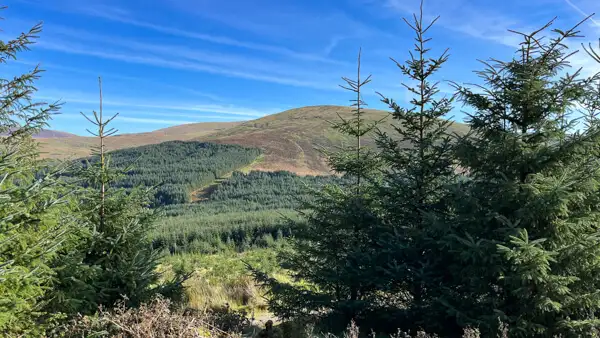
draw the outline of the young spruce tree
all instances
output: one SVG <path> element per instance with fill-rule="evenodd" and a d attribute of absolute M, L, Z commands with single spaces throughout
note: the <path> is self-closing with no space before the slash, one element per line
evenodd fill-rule
<path fill-rule="evenodd" d="M 0 259 L 0 336 L 8 337 L 23 336 L 42 336 L 47 326 L 45 320 L 49 318 L 42 310 L 42 300 L 50 294 L 53 272 L 49 265 L 56 256 L 56 251 L 61 248 L 66 228 L 61 209 L 63 199 L 56 178 L 56 173 L 46 169 L 46 174 L 41 174 L 36 142 L 31 137 L 46 126 L 52 115 L 58 111 L 59 105 L 53 104 L 49 105 L 36 101 L 33 96 L 36 91 L 35 81 L 39 79 L 42 71 L 36 66 L 32 71 L 12 78 L 0 79 Z M 21 52 L 29 49 L 41 31 L 41 25 L 37 25 L 13 40 L 0 42 L 0 64 L 7 65 Z M 5 69 L 7 75 L 11 73 L 10 69 Z"/>
<path fill-rule="evenodd" d="M 338 114 L 340 121 L 332 124 L 334 128 L 343 134 L 351 136 L 354 141 L 351 146 L 343 146 L 333 152 L 326 152 L 328 162 L 334 172 L 345 175 L 352 183 L 344 186 L 328 185 L 322 191 L 316 192 L 315 200 L 300 208 L 310 211 L 303 213 L 304 221 L 295 225 L 293 249 L 282 256 L 283 263 L 291 269 L 294 278 L 307 286 L 283 284 L 265 275 L 255 271 L 255 277 L 270 289 L 269 303 L 271 311 L 283 318 L 292 318 L 316 316 L 323 320 L 325 316 L 341 330 L 352 320 L 361 321 L 369 314 L 378 291 L 374 276 L 376 268 L 372 261 L 375 253 L 375 243 L 373 239 L 378 220 L 374 212 L 373 179 L 376 175 L 379 164 L 375 153 L 362 145 L 361 139 L 375 128 L 375 123 L 367 121 L 364 116 L 365 103 L 362 99 L 361 89 L 370 82 L 370 77 L 361 78 L 359 52 L 357 80 L 343 78 L 347 85 L 342 87 L 354 93 L 357 97 L 352 100 L 353 116 L 347 119 Z"/>
<path fill-rule="evenodd" d="M 451 123 L 446 116 L 452 108 L 452 98 L 441 97 L 437 82 L 431 80 L 448 59 L 447 49 L 438 57 L 429 57 L 430 50 L 427 45 L 430 39 L 425 36 L 438 18 L 427 24 L 423 22 L 423 3 L 421 2 L 419 15 L 414 14 L 412 22 L 403 20 L 416 33 L 414 51 L 410 53 L 410 58 L 403 64 L 391 59 L 410 82 L 403 85 L 413 96 L 408 107 L 403 107 L 390 98 L 382 96 L 382 101 L 392 109 L 395 133 L 378 135 L 377 144 L 387 169 L 379 194 L 384 212 L 381 239 L 380 261 L 390 265 L 383 265 L 386 273 L 382 275 L 382 289 L 396 296 L 390 305 L 394 311 L 386 311 L 391 316 L 391 322 L 404 328 L 426 328 L 445 326 L 436 313 L 440 306 L 435 301 L 440 280 L 437 270 L 444 261 L 437 248 L 439 237 L 430 220 L 445 211 L 444 197 L 448 186 L 455 178 L 453 163 L 453 143 L 449 128 Z"/>
<path fill-rule="evenodd" d="M 56 288 L 60 296 L 53 299 L 52 307 L 68 313 L 94 313 L 99 306 L 113 306 L 117 301 L 124 300 L 128 306 L 134 306 L 147 299 L 155 292 L 166 291 L 157 285 L 159 276 L 156 270 L 160 253 L 153 249 L 148 235 L 152 228 L 155 212 L 149 208 L 151 190 L 135 188 L 129 191 L 111 186 L 115 179 L 127 171 L 110 168 L 110 157 L 106 149 L 106 138 L 114 134 L 116 130 L 107 126 L 118 114 L 106 118 L 103 111 L 101 81 L 100 82 L 100 107 L 99 112 L 94 111 L 91 117 L 81 114 L 97 128 L 96 132 L 88 131 L 97 138 L 99 145 L 94 149 L 92 159 L 76 174 L 84 188 L 78 195 L 78 202 L 73 211 L 80 216 L 79 238 L 74 239 L 67 259 L 79 264 L 70 264 L 70 269 L 59 272 Z M 181 279 L 168 286 L 180 285 Z"/>
<path fill-rule="evenodd" d="M 458 91 L 463 102 L 472 109 L 468 121 L 472 134 L 459 143 L 457 154 L 458 163 L 466 170 L 466 181 L 457 187 L 453 204 L 455 215 L 446 224 L 447 235 L 444 241 L 448 259 L 444 289 L 444 296 L 440 298 L 451 318 L 456 318 L 462 325 L 469 324 L 478 326 L 484 334 L 492 335 L 499 320 L 508 324 L 511 337 L 593 336 L 600 325 L 600 197 L 600 134 L 597 123 L 578 123 L 582 105 L 590 96 L 591 86 L 598 75 L 584 78 L 580 69 L 568 73 L 569 59 L 574 53 L 568 50 L 567 43 L 577 37 L 577 26 L 565 31 L 556 29 L 551 39 L 542 36 L 551 23 L 530 34 L 520 34 L 523 38 L 517 56 L 509 61 L 491 60 L 479 74 L 485 84 L 474 90 L 458 85 Z"/>

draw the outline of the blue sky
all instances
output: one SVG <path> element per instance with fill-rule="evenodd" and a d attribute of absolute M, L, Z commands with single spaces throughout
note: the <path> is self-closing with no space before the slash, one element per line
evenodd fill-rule
<path fill-rule="evenodd" d="M 374 92 L 379 91 L 403 104 L 409 97 L 401 86 L 402 75 L 389 59 L 406 60 L 414 36 L 401 19 L 418 9 L 419 0 L 89 0 L 4 0 L 9 9 L 3 11 L 0 36 L 5 39 L 25 30 L 36 22 L 44 21 L 44 30 L 37 45 L 4 68 L 5 73 L 15 74 L 40 63 L 46 71 L 38 84 L 38 98 L 50 101 L 60 99 L 65 102 L 62 113 L 52 121 L 51 128 L 84 135 L 87 124 L 78 112 L 89 112 L 98 106 L 98 76 L 102 76 L 105 111 L 121 113 L 114 125 L 123 133 L 148 131 L 189 122 L 247 120 L 301 106 L 328 104 L 347 105 L 351 95 L 338 87 L 342 76 L 354 77 L 358 47 L 363 48 L 363 73 L 374 75 L 364 97 L 371 107 L 383 108 Z M 472 71 L 482 69 L 477 59 L 510 58 L 519 39 L 506 29 L 529 31 L 557 16 L 556 28 L 567 28 L 592 12 L 600 12 L 600 1 L 591 0 L 425 0 L 426 17 L 441 16 L 439 23 L 430 31 L 432 53 L 437 54 L 450 47 L 450 60 L 437 79 L 464 82 L 478 82 Z M 600 36 L 600 17 L 581 26 L 584 37 L 572 45 L 596 41 Z M 575 66 L 584 66 L 588 72 L 599 67 L 586 55 L 580 52 L 571 60 Z M 453 114 L 458 121 L 461 117 L 458 107 Z M 444 91 L 450 87 L 442 84 Z"/>

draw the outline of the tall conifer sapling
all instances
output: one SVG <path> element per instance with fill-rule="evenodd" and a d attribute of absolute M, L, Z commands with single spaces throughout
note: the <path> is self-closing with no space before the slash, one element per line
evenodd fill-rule
<path fill-rule="evenodd" d="M 267 287 L 270 293 L 269 302 L 270 309 L 277 315 L 283 318 L 314 317 L 325 319 L 342 329 L 352 320 L 362 321 L 369 315 L 376 298 L 377 289 L 373 277 L 375 267 L 372 261 L 375 250 L 373 238 L 377 221 L 373 206 L 373 182 L 379 163 L 375 153 L 362 145 L 361 138 L 374 129 L 375 122 L 366 120 L 364 109 L 365 103 L 361 96 L 362 87 L 370 82 L 370 76 L 361 79 L 359 52 L 357 80 L 343 78 L 346 83 L 343 87 L 357 95 L 352 101 L 353 113 L 352 118 L 345 118 L 338 114 L 339 122 L 332 123 L 333 127 L 354 140 L 351 146 L 341 146 L 334 151 L 324 152 L 329 164 L 335 173 L 346 175 L 352 183 L 345 185 L 329 185 L 315 193 L 315 200 L 302 206 L 303 221 L 294 225 L 293 250 L 282 255 L 282 263 L 291 270 L 294 278 L 308 286 L 284 284 L 257 271 L 253 271 L 256 279 Z"/>
<path fill-rule="evenodd" d="M 381 277 L 381 289 L 397 296 L 389 298 L 395 300 L 395 310 L 404 313 L 399 317 L 397 311 L 391 321 L 405 328 L 436 327 L 447 325 L 437 316 L 436 289 L 442 278 L 437 272 L 438 266 L 444 262 L 437 249 L 437 236 L 431 220 L 445 211 L 444 200 L 447 185 L 453 181 L 455 177 L 452 157 L 453 139 L 449 129 L 451 125 L 447 115 L 452 108 L 453 98 L 441 97 L 438 83 L 433 78 L 448 59 L 448 50 L 443 51 L 440 56 L 430 57 L 429 37 L 425 37 L 439 17 L 434 18 L 428 25 L 423 19 L 423 2 L 421 2 L 419 14 L 413 14 L 413 21 L 403 20 L 415 33 L 414 50 L 410 52 L 410 58 L 403 64 L 391 59 L 409 81 L 402 86 L 413 96 L 408 107 L 404 107 L 393 100 L 380 94 L 383 102 L 392 109 L 395 133 L 391 134 L 380 133 L 376 141 L 387 169 L 379 193 L 384 213 L 380 239 L 382 245 L 380 262 L 385 273 Z M 403 317 L 406 322 L 398 323 L 398 319 Z"/>

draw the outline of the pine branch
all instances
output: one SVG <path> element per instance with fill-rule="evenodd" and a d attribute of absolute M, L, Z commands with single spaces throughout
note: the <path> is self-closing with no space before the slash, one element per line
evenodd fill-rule
<path fill-rule="evenodd" d="M 591 43 L 588 44 L 588 47 L 586 47 L 583 43 L 582 46 L 583 48 L 590 57 L 597 62 L 600 63 L 600 40 L 599 38 L 598 45 L 598 51 L 594 50 Z"/>

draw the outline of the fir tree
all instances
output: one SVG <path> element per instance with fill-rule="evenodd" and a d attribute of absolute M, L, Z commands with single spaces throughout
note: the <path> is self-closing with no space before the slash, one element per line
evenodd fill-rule
<path fill-rule="evenodd" d="M 0 154 L 0 336 L 33 336 L 42 335 L 47 326 L 44 320 L 48 318 L 42 310 L 42 300 L 49 294 L 53 273 L 49 265 L 62 245 L 65 233 L 65 224 L 60 207 L 63 201 L 54 170 L 46 170 L 44 174 L 39 175 L 40 165 L 37 159 L 37 145 L 31 137 L 46 126 L 52 115 L 58 111 L 60 105 L 54 104 L 49 105 L 35 100 L 33 96 L 36 91 L 35 83 L 40 77 L 42 70 L 36 66 L 32 71 L 9 79 L 0 79 Z M 0 63 L 6 65 L 17 58 L 18 54 L 29 49 L 41 31 L 41 23 L 12 41 L 0 42 Z"/>
<path fill-rule="evenodd" d="M 151 188 L 127 190 L 113 187 L 114 182 L 128 170 L 113 169 L 110 165 L 110 156 L 105 147 L 107 137 L 114 135 L 117 131 L 107 126 L 118 114 L 105 118 L 102 105 L 102 93 L 100 80 L 100 107 L 99 112 L 94 111 L 91 117 L 81 114 L 97 128 L 97 132 L 88 131 L 97 138 L 99 145 L 93 150 L 97 161 L 91 161 L 74 175 L 86 187 L 79 193 L 73 212 L 80 217 L 79 238 L 74 239 L 65 260 L 72 262 L 69 270 L 60 271 L 55 288 L 61 296 L 53 298 L 52 308 L 69 313 L 94 313 L 99 305 L 112 306 L 118 301 L 125 299 L 128 306 L 134 306 L 145 300 L 154 293 L 164 291 L 169 287 L 179 286 L 183 282 L 179 278 L 163 288 L 158 287 L 159 274 L 156 270 L 159 258 L 159 252 L 153 249 L 149 236 L 156 213 L 150 207 Z"/>
<path fill-rule="evenodd" d="M 403 107 L 390 98 L 381 95 L 382 101 L 392 109 L 395 134 L 380 134 L 376 142 L 388 169 L 379 192 L 384 213 L 381 231 L 382 244 L 380 260 L 386 273 L 382 277 L 382 289 L 396 296 L 389 305 L 397 311 L 391 321 L 398 325 L 399 316 L 404 317 L 403 328 L 445 326 L 434 313 L 439 306 L 435 302 L 437 286 L 441 281 L 437 270 L 443 260 L 436 248 L 438 239 L 430 219 L 445 211 L 443 200 L 447 186 L 455 177 L 452 156 L 453 141 L 448 129 L 451 123 L 446 116 L 452 108 L 452 98 L 441 97 L 437 82 L 431 80 L 448 59 L 448 49 L 438 57 L 429 57 L 430 50 L 427 45 L 430 39 L 425 36 L 439 17 L 427 24 L 423 22 L 423 2 L 419 14 L 413 14 L 413 21 L 403 20 L 416 33 L 414 51 L 410 52 L 410 58 L 403 64 L 391 59 L 410 82 L 402 84 L 413 96 L 408 107 Z"/>
<path fill-rule="evenodd" d="M 374 240 L 377 219 L 374 207 L 373 182 L 379 164 L 375 153 L 362 145 L 361 138 L 373 130 L 375 124 L 364 119 L 364 109 L 366 105 L 361 96 L 362 87 L 370 82 L 370 77 L 361 78 L 359 52 L 357 80 L 343 78 L 347 85 L 342 87 L 354 93 L 357 97 L 351 101 L 354 108 L 354 118 L 346 120 L 340 117 L 340 121 L 332 124 L 334 128 L 353 137 L 356 143 L 341 147 L 334 152 L 326 153 L 329 165 L 336 173 L 345 175 L 351 183 L 344 185 L 331 184 L 316 193 L 315 199 L 302 207 L 304 219 L 302 223 L 294 225 L 293 249 L 282 255 L 282 263 L 291 270 L 294 278 L 305 283 L 307 287 L 283 284 L 255 270 L 254 276 L 269 288 L 271 296 L 269 300 L 270 309 L 277 315 L 284 318 L 294 318 L 308 316 L 326 317 L 341 330 L 352 320 L 363 321 L 371 310 L 376 299 L 377 286 L 374 282 L 375 266 L 372 261 L 376 247 Z"/>
<path fill-rule="evenodd" d="M 553 22 L 530 34 L 519 34 L 524 38 L 516 57 L 508 61 L 490 60 L 479 74 L 485 83 L 475 91 L 462 86 L 457 86 L 462 101 L 473 110 L 468 120 L 472 133 L 458 144 L 457 161 L 467 170 L 466 179 L 455 191 L 453 207 L 455 214 L 445 223 L 447 234 L 443 244 L 449 258 L 442 300 L 450 317 L 457 318 L 462 325 L 470 324 L 479 326 L 484 334 L 491 335 L 500 320 L 508 324 L 511 336 L 534 337 L 593 335 L 599 326 L 600 294 L 600 239 L 598 235 L 600 216 L 600 200 L 599 131 L 597 123 L 577 124 L 582 103 L 590 98 L 590 86 L 597 76 L 583 77 L 579 68 L 572 73 L 566 72 L 572 53 L 566 43 L 578 36 L 577 26 L 565 31 L 555 29 L 550 39 L 541 36 Z"/>

